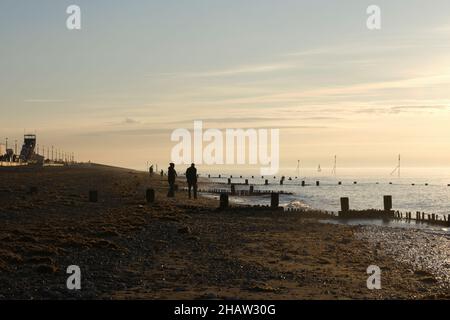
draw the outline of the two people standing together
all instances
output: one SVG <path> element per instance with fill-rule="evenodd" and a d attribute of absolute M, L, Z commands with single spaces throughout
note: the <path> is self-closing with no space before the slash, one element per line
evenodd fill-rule
<path fill-rule="evenodd" d="M 193 189 L 193 193 L 194 199 L 197 199 L 197 170 L 194 163 L 192 163 L 190 167 L 186 170 L 186 173 L 185 173 L 188 185 L 188 190 L 189 198 L 193 197 L 192 196 L 191 192 Z M 167 196 L 170 197 L 174 197 L 175 195 L 175 182 L 177 175 L 177 173 L 175 169 L 175 165 L 174 163 L 170 163 L 168 170 L 168 175 L 169 191 Z"/>

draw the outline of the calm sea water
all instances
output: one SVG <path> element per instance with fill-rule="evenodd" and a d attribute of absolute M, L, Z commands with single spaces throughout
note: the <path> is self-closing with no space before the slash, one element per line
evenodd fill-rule
<path fill-rule="evenodd" d="M 249 184 L 255 185 L 255 190 L 269 190 L 290 192 L 294 194 L 280 196 L 280 205 L 300 206 L 337 212 L 340 208 L 340 197 L 350 197 L 350 209 L 367 209 L 372 208 L 383 209 L 383 195 L 389 195 L 393 197 L 393 210 L 433 213 L 444 215 L 450 215 L 450 170 L 446 168 L 423 169 L 419 168 L 402 169 L 401 178 L 396 175 L 390 176 L 390 169 L 342 169 L 335 175 L 316 172 L 312 170 L 300 172 L 303 176 L 298 177 L 285 175 L 284 185 L 280 186 L 280 176 L 263 177 L 257 175 L 253 180 L 249 174 L 243 175 L 242 179 L 234 173 L 232 183 L 244 183 L 245 179 L 249 179 Z M 245 204 L 270 204 L 270 196 L 258 196 L 256 197 L 232 197 L 232 201 Z M 214 178 L 210 179 L 220 184 L 223 189 L 227 187 L 226 183 L 229 176 L 222 175 L 222 179 Z M 248 186 L 236 186 L 236 189 L 248 189 Z M 264 185 L 264 179 L 269 179 L 269 186 Z M 304 188 L 300 184 L 303 179 L 307 184 Z M 320 186 L 316 186 L 316 181 L 320 181 Z M 340 180 L 343 185 L 337 185 Z"/>

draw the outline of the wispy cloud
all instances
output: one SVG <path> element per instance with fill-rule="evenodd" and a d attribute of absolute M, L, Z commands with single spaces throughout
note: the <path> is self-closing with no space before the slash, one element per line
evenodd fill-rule
<path fill-rule="evenodd" d="M 442 110 L 447 109 L 450 107 L 448 106 L 393 106 L 395 107 L 391 107 L 391 111 L 395 112 L 414 111 L 425 111 Z"/>
<path fill-rule="evenodd" d="M 333 86 L 295 91 L 287 91 L 274 94 L 240 98 L 221 101 L 222 103 L 235 104 L 280 103 L 297 102 L 301 99 L 306 98 L 313 98 L 322 99 L 326 97 L 352 96 L 367 95 L 385 90 L 400 89 L 426 88 L 435 85 L 446 84 L 450 84 L 450 74 L 439 74 L 441 75 L 422 76 L 406 78 L 397 80 L 362 83 L 337 86 Z"/>
<path fill-rule="evenodd" d="M 190 78 L 217 77 L 228 77 L 240 75 L 251 74 L 256 74 L 276 72 L 278 71 L 301 68 L 298 64 L 288 63 L 276 63 L 274 64 L 268 64 L 254 65 L 240 66 L 232 68 L 218 70 L 214 70 L 194 72 L 184 72 L 166 73 L 162 73 L 155 75 L 150 76 L 182 77 Z"/>
<path fill-rule="evenodd" d="M 450 108 L 450 106 L 441 105 L 431 106 L 425 106 L 413 105 L 411 106 L 401 106 L 371 107 L 367 107 L 353 108 L 347 111 L 350 113 L 359 114 L 394 114 L 407 113 L 414 112 L 415 114 L 423 112 L 432 113 L 441 110 L 445 110 Z"/>
<path fill-rule="evenodd" d="M 288 118 L 288 116 L 284 117 L 279 114 L 275 109 L 272 117 L 234 117 L 212 118 L 204 118 L 200 117 L 195 119 L 189 119 L 173 122 L 167 123 L 178 124 L 191 124 L 195 121 L 202 120 L 204 125 L 213 124 L 235 124 L 258 123 L 273 123 L 275 119 L 278 123 L 282 122 L 297 121 L 310 121 L 333 120 L 338 120 L 341 118 L 334 116 L 307 116 L 307 117 L 297 114 L 292 113 Z"/>
<path fill-rule="evenodd" d="M 176 129 L 183 126 L 178 127 L 150 128 L 146 127 L 131 129 L 105 130 L 95 130 L 83 132 L 81 136 L 95 137 L 96 136 L 165 136 L 169 138 L 171 133 Z M 326 129 L 331 127 L 323 125 L 256 125 L 230 125 L 208 126 L 204 122 L 204 130 L 211 128 L 222 130 L 231 129 L 253 129 L 257 130 L 260 129 L 269 129 L 292 130 L 306 130 L 310 129 L 314 130 L 319 129 Z M 192 130 L 193 128 L 192 122 L 184 127 L 188 130 Z"/>
<path fill-rule="evenodd" d="M 164 135 L 168 135 L 174 129 L 164 128 L 139 128 L 137 129 L 114 130 L 97 130 L 87 131 L 80 134 L 82 136 L 92 137 L 99 136 L 143 136 Z"/>
<path fill-rule="evenodd" d="M 387 42 L 383 44 L 379 44 L 375 47 L 369 42 L 361 40 L 357 43 L 345 44 L 340 44 L 328 46 L 324 46 L 310 49 L 290 52 L 282 55 L 286 57 L 295 57 L 306 58 L 324 56 L 351 56 L 362 55 L 366 56 L 376 54 L 384 54 L 388 52 L 408 50 L 418 46 L 418 44 L 407 42 L 396 41 L 394 42 Z"/>
<path fill-rule="evenodd" d="M 432 30 L 434 33 L 446 35 L 450 34 L 450 24 L 446 24 L 448 25 L 441 25 L 434 28 Z"/>
<path fill-rule="evenodd" d="M 122 124 L 129 125 L 129 124 L 133 125 L 135 124 L 139 124 L 140 122 L 134 119 L 130 118 L 128 118 L 124 119 L 121 123 Z"/>
<path fill-rule="evenodd" d="M 114 121 L 106 123 L 106 125 L 111 126 L 123 127 L 126 126 L 135 126 L 143 123 L 135 119 L 128 117 L 125 118 L 125 119 L 118 121 Z"/>
<path fill-rule="evenodd" d="M 59 103 L 66 102 L 69 100 L 59 99 L 25 99 L 24 102 L 27 103 Z"/>

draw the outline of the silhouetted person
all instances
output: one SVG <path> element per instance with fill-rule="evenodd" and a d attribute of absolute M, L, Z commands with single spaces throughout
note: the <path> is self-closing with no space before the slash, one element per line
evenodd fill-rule
<path fill-rule="evenodd" d="M 162 169 L 160 172 L 160 176 L 163 177 L 164 176 L 164 172 Z"/>
<path fill-rule="evenodd" d="M 186 177 L 188 185 L 188 190 L 189 198 L 191 198 L 191 189 L 193 189 L 194 197 L 194 199 L 197 199 L 197 170 L 194 163 L 192 163 L 190 167 L 186 170 Z"/>
<path fill-rule="evenodd" d="M 151 178 L 152 177 L 154 172 L 153 166 L 152 164 L 149 168 L 149 172 Z"/>
<path fill-rule="evenodd" d="M 177 174 L 175 170 L 175 165 L 174 163 L 170 163 L 170 165 L 168 169 L 168 175 L 169 191 L 167 196 L 170 197 L 174 197 L 175 195 L 175 182 L 177 175 Z"/>

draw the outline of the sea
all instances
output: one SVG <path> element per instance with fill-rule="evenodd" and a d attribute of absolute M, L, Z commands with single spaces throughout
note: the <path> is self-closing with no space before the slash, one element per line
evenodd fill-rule
<path fill-rule="evenodd" d="M 347 168 L 337 170 L 335 174 L 326 169 L 320 172 L 313 169 L 306 169 L 299 172 L 292 169 L 276 176 L 267 176 L 263 177 L 254 173 L 249 174 L 234 172 L 223 173 L 219 179 L 217 173 L 210 175 L 210 180 L 220 188 L 227 188 L 228 177 L 232 176 L 231 181 L 236 184 L 236 190 L 244 190 L 250 187 L 243 184 L 247 178 L 249 184 L 254 186 L 255 190 L 281 191 L 293 194 L 280 194 L 280 205 L 292 207 L 318 209 L 337 213 L 340 209 L 340 197 L 349 197 L 350 209 L 360 210 L 365 209 L 383 209 L 383 196 L 388 195 L 392 196 L 393 210 L 398 210 L 402 212 L 424 212 L 428 214 L 437 214 L 442 218 L 450 214 L 450 168 L 402 168 L 399 175 L 397 171 L 392 174 L 391 170 L 384 168 Z M 243 204 L 258 205 L 265 205 L 270 204 L 270 196 L 230 197 L 232 202 Z M 285 177 L 282 185 L 280 185 L 281 176 Z M 301 182 L 305 180 L 305 187 Z M 319 187 L 315 184 L 319 180 Z M 265 185 L 266 178 L 269 184 Z"/>

